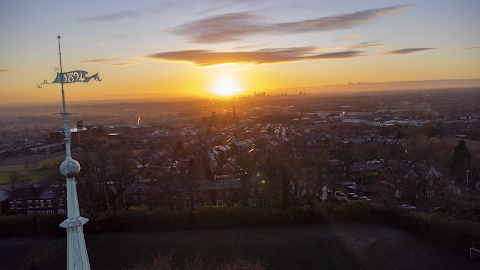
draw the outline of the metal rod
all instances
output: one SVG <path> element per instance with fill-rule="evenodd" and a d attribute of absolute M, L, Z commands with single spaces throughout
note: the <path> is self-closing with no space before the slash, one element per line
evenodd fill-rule
<path fill-rule="evenodd" d="M 68 115 L 66 111 L 65 97 L 64 90 L 64 79 L 62 63 L 61 54 L 60 36 L 57 36 L 58 40 L 59 48 L 60 70 L 61 76 L 61 88 L 63 108 L 63 114 L 62 112 L 63 117 L 64 127 L 64 135 L 65 137 L 64 142 L 65 140 L 66 156 L 67 158 L 71 158 L 70 141 L 70 132 L 68 126 Z"/>

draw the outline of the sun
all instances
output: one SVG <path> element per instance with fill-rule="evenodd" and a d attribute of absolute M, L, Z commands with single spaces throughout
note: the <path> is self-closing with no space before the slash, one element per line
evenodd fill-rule
<path fill-rule="evenodd" d="M 241 90 L 236 87 L 235 82 L 230 79 L 226 78 L 222 78 L 224 79 L 219 80 L 216 85 L 216 89 L 211 91 L 215 94 L 224 97 L 232 96 L 240 92 Z"/>

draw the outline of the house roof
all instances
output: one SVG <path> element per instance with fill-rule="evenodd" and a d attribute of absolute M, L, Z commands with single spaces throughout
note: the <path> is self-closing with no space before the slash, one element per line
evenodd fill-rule
<path fill-rule="evenodd" d="M 380 164 L 355 164 L 350 166 L 350 172 L 368 171 L 373 170 L 377 170 L 380 168 Z"/>
<path fill-rule="evenodd" d="M 411 165 L 407 164 L 402 164 L 399 169 L 398 174 L 399 178 L 405 178 L 407 177 L 409 173 L 413 173 L 416 176 L 421 178 L 422 179 L 427 179 L 429 175 L 433 173 L 434 174 L 438 177 L 442 177 L 444 175 L 441 173 L 432 166 L 426 166 L 420 163 L 415 163 Z"/>
<path fill-rule="evenodd" d="M 11 195 L 11 191 L 7 191 L 7 190 L 0 189 L 0 202 L 1 202 L 8 199 Z"/>
<path fill-rule="evenodd" d="M 15 189 L 10 197 L 10 200 L 24 200 L 43 199 L 50 199 L 55 198 L 55 193 L 52 189 L 40 187 L 41 188 L 19 188 Z"/>

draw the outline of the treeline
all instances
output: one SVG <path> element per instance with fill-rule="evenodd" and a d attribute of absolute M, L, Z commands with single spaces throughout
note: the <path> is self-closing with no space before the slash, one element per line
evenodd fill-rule
<path fill-rule="evenodd" d="M 376 222 L 394 226 L 441 243 L 453 249 L 465 250 L 480 243 L 480 223 L 461 220 L 453 221 L 434 214 L 417 214 L 398 208 L 374 208 L 360 200 L 342 204 L 336 208 L 329 204 L 319 204 L 312 206 L 294 206 L 284 210 L 272 208 L 219 207 L 213 206 L 208 206 L 198 210 L 187 209 L 174 212 L 158 208 L 150 211 L 135 207 L 125 210 L 105 212 L 97 218 L 92 218 L 84 227 L 85 233 L 97 233 L 193 229 L 206 229 L 287 224 L 308 224 L 324 222 Z M 67 217 L 62 214 L 56 214 L 40 215 L 36 214 L 25 216 L 6 216 L 0 217 L 0 235 L 45 234 L 51 234 L 64 235 L 66 230 L 57 226 Z"/>

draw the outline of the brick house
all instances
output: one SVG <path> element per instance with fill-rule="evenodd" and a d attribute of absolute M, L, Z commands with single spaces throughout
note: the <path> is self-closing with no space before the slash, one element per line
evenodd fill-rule
<path fill-rule="evenodd" d="M 31 184 L 28 188 L 18 188 L 13 191 L 8 201 L 9 208 L 8 210 L 8 214 L 13 215 L 25 215 L 37 213 L 43 214 L 52 213 L 58 213 L 58 200 L 55 192 L 53 189 L 41 187 L 37 187 Z"/>
<path fill-rule="evenodd" d="M 147 210 L 152 210 L 157 207 L 175 210 L 190 208 L 192 204 L 194 209 L 198 209 L 206 205 L 227 206 L 231 206 L 239 204 L 239 192 L 241 188 L 241 182 L 236 177 L 230 176 L 220 176 L 212 180 L 204 178 L 199 179 L 197 186 L 192 193 L 182 186 L 180 182 L 174 180 L 166 181 L 159 181 L 137 182 L 133 184 L 127 189 L 126 196 L 126 203 L 127 207 L 135 206 L 143 208 Z"/>
<path fill-rule="evenodd" d="M 11 191 L 3 189 L 0 189 L 0 217 L 1 215 L 5 215 L 8 213 L 9 209 L 9 204 L 8 199 L 11 195 Z"/>
<path fill-rule="evenodd" d="M 443 175 L 432 166 L 424 165 L 420 163 L 402 163 L 397 172 L 397 178 L 398 188 L 395 192 L 395 195 L 403 201 L 413 204 L 418 200 L 430 200 L 442 195 L 445 191 L 445 186 L 442 181 Z"/>

